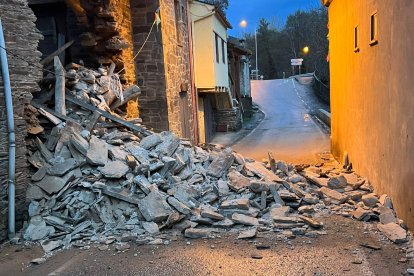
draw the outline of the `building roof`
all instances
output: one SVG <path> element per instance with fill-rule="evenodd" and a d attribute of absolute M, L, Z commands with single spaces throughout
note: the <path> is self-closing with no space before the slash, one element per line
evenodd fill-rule
<path fill-rule="evenodd" d="M 229 48 L 233 48 L 237 50 L 239 53 L 247 55 L 252 55 L 252 52 L 246 47 L 242 41 L 244 41 L 244 39 L 236 38 L 238 37 L 229 36 L 227 41 L 228 45 Z"/>
<path fill-rule="evenodd" d="M 332 0 L 321 0 L 322 4 L 323 5 L 327 7 L 329 7 L 329 5 L 334 1 Z"/>
<path fill-rule="evenodd" d="M 229 29 L 230 29 L 234 28 L 232 26 L 226 17 L 224 13 L 213 4 L 210 1 L 206 0 L 193 0 L 194 2 L 198 2 L 203 4 L 212 6 L 214 7 L 214 11 L 218 18 L 223 24 L 225 26 Z"/>

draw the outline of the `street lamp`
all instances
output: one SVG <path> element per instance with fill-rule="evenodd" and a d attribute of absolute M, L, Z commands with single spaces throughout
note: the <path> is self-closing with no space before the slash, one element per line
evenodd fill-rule
<path fill-rule="evenodd" d="M 309 46 L 305 46 L 302 50 L 304 55 L 307 55 L 308 54 L 310 49 Z"/>
<path fill-rule="evenodd" d="M 255 71 L 256 75 L 256 80 L 260 79 L 259 78 L 258 61 L 258 54 L 257 37 L 257 28 L 255 28 L 255 51 L 256 67 Z M 246 20 L 242 20 L 239 25 L 241 26 L 239 27 L 246 28 L 247 26 L 247 22 Z"/>

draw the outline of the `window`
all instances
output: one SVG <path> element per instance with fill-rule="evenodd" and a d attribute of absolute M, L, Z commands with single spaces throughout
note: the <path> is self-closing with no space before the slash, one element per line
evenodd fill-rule
<path fill-rule="evenodd" d="M 226 44 L 224 40 L 222 38 L 222 60 L 225 65 L 226 61 L 226 57 L 225 44 Z"/>
<path fill-rule="evenodd" d="M 359 52 L 359 30 L 358 26 L 355 26 L 354 31 L 354 52 Z"/>
<path fill-rule="evenodd" d="M 215 32 L 215 44 L 216 58 L 216 62 L 218 63 L 220 62 L 219 49 L 219 37 Z"/>
<path fill-rule="evenodd" d="M 378 15 L 376 10 L 371 16 L 370 21 L 370 45 L 372 46 L 378 43 Z"/>

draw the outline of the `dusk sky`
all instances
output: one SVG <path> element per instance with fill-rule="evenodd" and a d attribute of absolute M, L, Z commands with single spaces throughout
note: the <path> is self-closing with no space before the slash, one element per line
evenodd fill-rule
<path fill-rule="evenodd" d="M 234 29 L 229 31 L 230 35 L 239 36 L 244 32 L 253 32 L 258 23 L 261 18 L 265 18 L 279 26 L 283 25 L 288 15 L 293 13 L 298 10 L 307 10 L 321 6 L 321 0 L 229 0 L 229 8 L 227 11 L 227 16 Z M 240 27 L 239 24 L 243 19 L 247 21 L 248 25 L 245 30 Z"/>

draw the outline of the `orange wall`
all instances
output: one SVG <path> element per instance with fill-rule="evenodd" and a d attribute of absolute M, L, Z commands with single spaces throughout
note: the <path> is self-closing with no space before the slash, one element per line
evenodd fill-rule
<path fill-rule="evenodd" d="M 348 152 L 353 168 L 359 173 L 369 178 L 377 193 L 387 193 L 392 197 L 397 214 L 406 221 L 410 227 L 414 227 L 414 15 L 414 0 L 333 0 L 329 8 L 331 89 L 332 131 L 332 151 L 339 160 L 343 160 L 344 152 Z M 376 9 L 378 13 L 378 45 L 369 46 L 370 16 Z M 354 28 L 357 24 L 359 28 L 360 52 L 354 53 Z"/>

